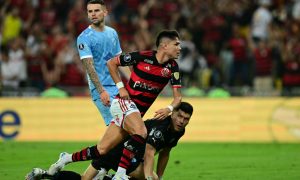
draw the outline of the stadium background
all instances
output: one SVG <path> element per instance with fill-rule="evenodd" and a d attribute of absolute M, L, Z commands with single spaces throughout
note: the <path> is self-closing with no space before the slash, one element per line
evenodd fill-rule
<path fill-rule="evenodd" d="M 123 51 L 151 49 L 155 35 L 163 28 L 173 28 L 178 30 L 182 37 L 182 53 L 179 63 L 183 74 L 184 100 L 194 105 L 195 112 L 185 135 L 179 145 L 179 151 L 174 151 L 176 160 L 168 165 L 169 177 L 182 179 L 188 174 L 191 179 L 299 179 L 299 170 L 300 114 L 300 80 L 300 43 L 299 33 L 300 27 L 299 0 L 271 0 L 269 8 L 272 18 L 268 35 L 268 43 L 261 49 L 252 46 L 251 35 L 251 25 L 254 14 L 264 0 L 251 1 L 243 0 L 212 0 L 208 1 L 188 0 L 106 0 L 110 13 L 106 20 L 108 24 L 116 28 L 119 34 Z M 100 116 L 90 99 L 84 73 L 75 48 L 76 37 L 88 24 L 85 14 L 84 1 L 78 0 L 6 0 L 0 2 L 1 50 L 0 147 L 0 176 L 5 179 L 20 179 L 33 167 L 37 165 L 46 168 L 62 150 L 77 150 L 82 144 L 89 145 L 98 140 L 105 128 Z M 170 89 L 166 88 L 147 114 L 146 118 L 152 117 L 154 111 L 170 102 Z M 203 171 L 186 171 L 186 174 L 177 175 L 179 160 L 197 160 L 195 164 L 181 163 L 186 169 L 193 169 L 201 163 L 208 162 L 212 164 L 202 164 Z M 228 148 L 233 145 L 224 143 L 251 143 L 247 145 L 242 144 L 240 152 L 240 162 L 224 158 L 235 151 Z M 264 164 L 263 168 L 245 170 L 249 159 Z M 269 77 L 271 84 L 261 84 L 266 88 L 260 89 L 256 87 L 255 81 L 262 77 Z M 7 65 L 4 55 L 16 70 L 13 76 L 2 69 Z M 247 154 L 244 149 L 259 142 L 263 146 L 253 146 L 253 152 L 261 148 L 262 153 Z M 256 72 L 262 69 L 256 63 L 262 59 L 268 63 L 262 74 Z M 42 153 L 42 147 L 51 151 L 45 156 L 50 159 L 41 159 L 36 155 Z M 216 163 L 215 158 L 220 154 L 224 161 Z M 274 147 L 274 154 L 261 147 Z M 185 150 L 189 147 L 188 156 L 183 156 L 180 152 Z M 240 55 L 245 60 L 241 64 L 235 57 Z M 232 167 L 218 167 L 229 162 Z M 276 168 L 268 169 L 270 164 L 277 164 Z M 236 40 L 243 42 L 241 46 L 235 44 Z M 277 156 L 266 160 L 268 154 Z M 76 169 L 82 171 L 86 164 Z M 202 158 L 194 158 L 200 152 Z M 230 175 L 224 178 L 223 171 Z M 235 172 L 231 170 L 239 168 L 242 170 Z M 46 144 L 51 141 L 59 144 Z M 293 152 L 291 146 L 297 147 Z M 280 176 L 279 172 L 287 172 Z M 198 178 L 193 178 L 196 172 Z"/>
<path fill-rule="evenodd" d="M 117 29 L 124 52 L 154 48 L 155 35 L 161 30 L 166 28 L 179 30 L 181 37 L 182 54 L 178 61 L 183 76 L 184 92 L 185 96 L 209 96 L 210 91 L 223 90 L 233 96 L 296 96 L 300 94 L 300 42 L 299 38 L 300 22 L 300 2 L 296 0 L 257 0 L 253 1 L 241 0 L 212 0 L 208 1 L 186 0 L 123 0 L 106 0 L 110 14 L 106 19 L 107 24 Z M 45 91 L 55 88 L 62 90 L 71 96 L 87 96 L 85 74 L 80 62 L 75 46 L 77 35 L 89 25 L 86 17 L 84 0 L 8 0 L 0 1 L 1 43 L 2 96 L 43 96 Z M 263 30 L 257 36 L 254 30 L 255 24 L 259 24 Z M 169 95 L 168 90 L 164 95 Z M 261 39 L 260 43 L 254 43 Z"/>

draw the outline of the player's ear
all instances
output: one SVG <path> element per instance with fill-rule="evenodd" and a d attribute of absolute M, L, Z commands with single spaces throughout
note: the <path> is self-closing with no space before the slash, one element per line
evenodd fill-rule
<path fill-rule="evenodd" d="M 168 45 L 168 43 L 164 42 L 163 43 L 162 41 L 161 46 L 165 51 L 167 49 Z"/>
<path fill-rule="evenodd" d="M 105 17 L 106 16 L 108 15 L 108 11 L 106 7 L 104 6 L 102 6 L 102 10 Z"/>
<path fill-rule="evenodd" d="M 108 10 L 106 8 L 103 10 L 104 16 L 106 16 L 108 15 Z"/>

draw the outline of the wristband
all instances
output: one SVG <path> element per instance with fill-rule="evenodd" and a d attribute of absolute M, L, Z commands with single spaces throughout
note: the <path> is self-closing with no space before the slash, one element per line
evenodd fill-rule
<path fill-rule="evenodd" d="M 148 180 L 153 180 L 153 177 L 151 176 L 149 176 L 145 179 Z"/>
<path fill-rule="evenodd" d="M 172 105 L 168 105 L 167 108 L 172 112 L 174 108 Z"/>
<path fill-rule="evenodd" d="M 122 81 L 117 83 L 116 84 L 117 88 L 119 89 L 124 87 L 124 85 Z"/>

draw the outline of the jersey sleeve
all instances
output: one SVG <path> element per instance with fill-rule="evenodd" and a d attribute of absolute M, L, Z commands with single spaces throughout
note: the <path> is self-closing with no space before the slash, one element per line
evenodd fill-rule
<path fill-rule="evenodd" d="M 114 36 L 116 44 L 114 47 L 115 47 L 113 51 L 114 52 L 114 56 L 116 56 L 122 53 L 122 49 L 121 48 L 119 39 L 118 35 L 116 31 L 114 31 Z"/>
<path fill-rule="evenodd" d="M 120 65 L 123 66 L 128 66 L 133 65 L 138 63 L 136 62 L 139 62 L 141 58 L 141 56 L 139 52 L 132 52 L 130 53 L 122 54 L 120 57 Z"/>
<path fill-rule="evenodd" d="M 179 72 L 179 67 L 176 61 L 173 61 L 171 65 L 171 74 L 172 72 L 170 82 L 173 88 L 181 88 L 182 84 L 182 78 L 180 73 Z"/>
<path fill-rule="evenodd" d="M 161 141 L 160 138 L 162 137 L 158 135 L 160 135 L 159 131 L 160 132 L 157 128 L 157 126 L 158 124 L 156 120 L 150 119 L 151 120 L 146 120 L 145 123 L 146 129 L 147 127 L 148 135 L 146 141 L 146 143 L 152 145 L 158 152 L 159 147 L 161 147 Z"/>
<path fill-rule="evenodd" d="M 159 151 L 162 147 L 163 146 L 161 138 L 162 138 L 162 132 L 158 129 L 157 129 L 154 127 L 150 129 L 150 132 L 147 138 L 147 142 L 146 140 L 147 144 L 153 145 L 152 146 L 157 150 L 155 151 Z"/>
<path fill-rule="evenodd" d="M 81 60 L 85 58 L 93 58 L 93 56 L 90 48 L 88 39 L 84 38 L 84 36 L 79 36 L 77 39 L 77 49 L 79 53 L 80 58 Z"/>

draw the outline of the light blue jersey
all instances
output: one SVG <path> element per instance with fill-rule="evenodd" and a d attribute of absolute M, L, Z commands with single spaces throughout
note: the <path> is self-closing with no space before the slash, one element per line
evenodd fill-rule
<path fill-rule="evenodd" d="M 77 39 L 77 47 L 79 54 L 81 60 L 87 58 L 93 58 L 94 62 L 94 66 L 100 81 L 100 82 L 110 95 L 111 102 L 115 96 L 119 92 L 112 79 L 106 64 L 108 60 L 118 55 L 122 52 L 120 45 L 119 39 L 116 31 L 112 27 L 105 26 L 102 32 L 95 31 L 93 28 L 89 27 L 80 34 Z M 90 92 L 93 100 L 105 121 L 106 125 L 111 121 L 112 117 L 110 114 L 109 107 L 103 105 L 100 99 L 99 93 L 97 91 L 94 85 L 87 74 Z"/>

